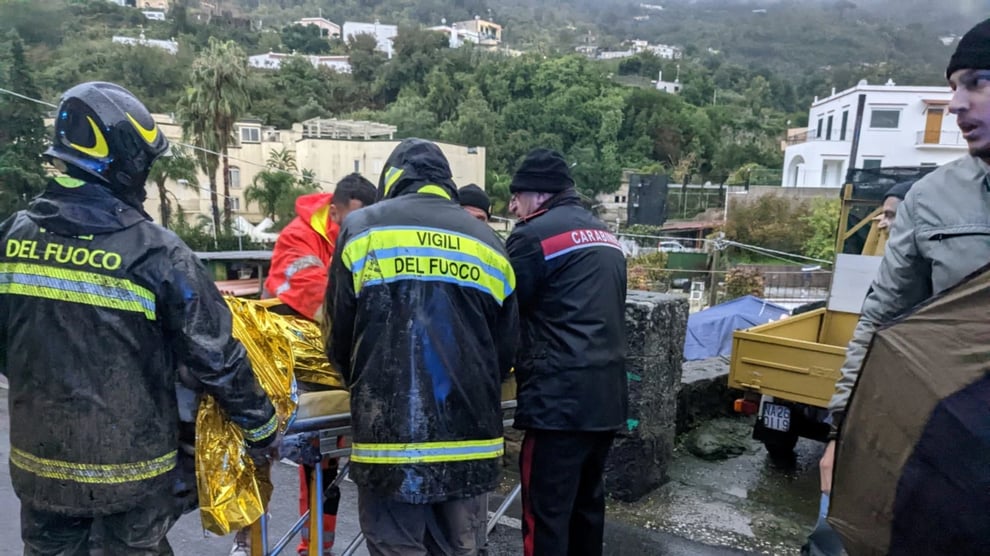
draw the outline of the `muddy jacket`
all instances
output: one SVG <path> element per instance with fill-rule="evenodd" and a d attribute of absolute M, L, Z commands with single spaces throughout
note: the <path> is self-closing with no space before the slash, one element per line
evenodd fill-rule
<path fill-rule="evenodd" d="M 274 409 L 256 381 L 242 345 L 231 337 L 231 316 L 219 292 L 191 250 L 175 235 L 146 219 L 141 212 L 121 202 L 102 187 L 60 177 L 26 210 L 15 214 L 0 225 L 0 371 L 10 377 L 10 468 L 14 490 L 23 502 L 46 511 L 83 516 L 121 512 L 137 506 L 146 496 L 171 489 L 178 442 L 177 365 L 183 362 L 205 391 L 214 396 L 251 441 L 265 443 L 275 430 Z"/>
<path fill-rule="evenodd" d="M 864 303 L 860 319 L 847 350 L 847 356 L 829 408 L 835 429 L 840 424 L 871 340 L 878 327 L 932 296 L 955 285 L 990 261 L 990 168 L 977 158 L 966 156 L 942 167 L 918 181 L 899 206 L 877 277 Z"/>
<path fill-rule="evenodd" d="M 328 290 L 325 329 L 328 355 L 350 386 L 353 435 L 352 476 L 358 486 L 406 503 L 431 503 L 472 496 L 492 490 L 497 484 L 503 447 L 500 382 L 510 371 L 518 324 L 514 275 L 501 242 L 487 225 L 473 218 L 458 205 L 447 162 L 434 144 L 418 140 L 405 140 L 391 156 L 381 179 L 379 197 L 386 200 L 348 215 L 341 232 Z"/>
<path fill-rule="evenodd" d="M 333 195 L 326 193 L 316 193 L 300 196 L 296 202 L 296 217 L 280 233 L 273 250 L 270 274 L 265 283 L 265 289 L 300 314 L 311 320 L 321 321 L 323 300 L 327 285 L 328 268 L 333 255 L 339 227 L 329 219 L 329 210 Z"/>
<path fill-rule="evenodd" d="M 624 321 L 626 290 L 626 262 L 618 241 L 602 222 L 581 206 L 575 192 L 566 192 L 547 202 L 548 206 L 518 224 L 506 243 L 517 278 L 521 326 L 521 344 L 517 360 L 518 404 L 514 427 L 526 429 L 593 431 L 615 430 L 627 424 L 627 387 L 624 361 L 626 346 Z"/>

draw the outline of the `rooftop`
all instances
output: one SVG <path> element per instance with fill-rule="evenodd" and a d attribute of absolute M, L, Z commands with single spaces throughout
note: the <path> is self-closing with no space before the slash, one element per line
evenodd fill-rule
<path fill-rule="evenodd" d="M 397 126 L 367 121 L 341 120 L 334 118 L 315 118 L 302 122 L 302 138 L 315 139 L 366 139 L 386 137 L 391 139 L 397 130 Z"/>

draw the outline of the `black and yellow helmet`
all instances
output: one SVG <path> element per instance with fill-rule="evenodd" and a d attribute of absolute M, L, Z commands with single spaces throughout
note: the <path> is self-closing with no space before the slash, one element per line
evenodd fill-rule
<path fill-rule="evenodd" d="M 142 102 L 126 89 L 115 84 L 103 82 L 86 82 L 71 88 L 62 95 L 54 123 L 55 134 L 51 146 L 44 155 L 59 169 L 79 179 L 101 183 L 119 195 L 125 197 L 143 196 L 144 185 L 153 162 L 168 151 L 169 143 Z"/>

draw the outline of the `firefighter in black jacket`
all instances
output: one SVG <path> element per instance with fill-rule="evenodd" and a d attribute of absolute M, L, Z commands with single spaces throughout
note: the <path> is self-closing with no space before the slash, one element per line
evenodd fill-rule
<path fill-rule="evenodd" d="M 475 219 L 459 206 L 448 162 L 436 144 L 408 138 L 391 154 L 380 179 L 378 203 L 348 215 L 339 236 L 327 293 L 325 331 L 327 353 L 350 387 L 353 435 L 351 476 L 358 486 L 360 523 L 372 555 L 475 554 L 484 547 L 487 493 L 497 486 L 503 449 L 500 384 L 509 373 L 516 344 L 518 318 L 512 269 L 502 243 L 486 224 Z"/>
<path fill-rule="evenodd" d="M 520 457 L 524 517 L 523 521 L 524 555 L 601 555 L 605 511 L 603 469 L 615 432 L 627 424 L 627 388 L 624 368 L 625 342 L 624 319 L 626 288 L 626 264 L 619 242 L 603 223 L 581 205 L 567 164 L 561 155 L 545 148 L 530 152 L 512 179 L 510 209 L 519 219 L 506 244 L 516 274 L 521 326 L 521 345 L 517 358 L 518 404 L 514 426 L 526 431 Z"/>
<path fill-rule="evenodd" d="M 177 367 L 184 365 L 201 390 L 215 397 L 232 419 L 241 426 L 250 445 L 259 449 L 276 438 L 275 411 L 255 378 L 242 345 L 231 337 L 231 316 L 215 285 L 190 249 L 176 235 L 153 223 L 142 209 L 147 175 L 154 160 L 166 152 L 169 144 L 145 107 L 129 92 L 114 84 L 96 82 L 80 84 L 64 93 L 56 116 L 54 142 L 45 155 L 61 173 L 29 207 L 0 223 L 0 372 L 9 377 L 11 479 L 21 503 L 22 536 L 26 555 L 86 554 L 93 518 L 101 517 L 105 554 L 149 555 L 172 554 L 165 535 L 181 513 L 172 497 L 177 474 L 178 416 L 176 393 Z"/>

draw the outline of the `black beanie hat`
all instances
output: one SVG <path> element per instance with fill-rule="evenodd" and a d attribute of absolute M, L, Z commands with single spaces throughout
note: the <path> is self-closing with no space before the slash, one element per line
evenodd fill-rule
<path fill-rule="evenodd" d="M 956 71 L 962 69 L 990 69 L 990 18 L 978 24 L 967 32 L 959 41 L 956 51 L 952 56 L 946 71 L 946 78 L 950 77 Z"/>
<path fill-rule="evenodd" d="M 526 157 L 514 175 L 510 187 L 510 192 L 537 192 L 558 193 L 575 186 L 574 181 L 570 174 L 569 167 L 563 156 L 554 150 L 543 148 L 538 148 L 531 151 Z"/>
<path fill-rule="evenodd" d="M 885 200 L 890 197 L 895 197 L 903 201 L 905 198 L 908 192 L 914 184 L 916 180 L 912 181 L 900 182 L 892 186 L 885 194 L 883 198 Z"/>
<path fill-rule="evenodd" d="M 481 209 L 490 217 L 491 201 L 485 191 L 475 184 L 470 184 L 459 189 L 458 194 L 459 202 L 461 206 L 469 206 Z"/>

